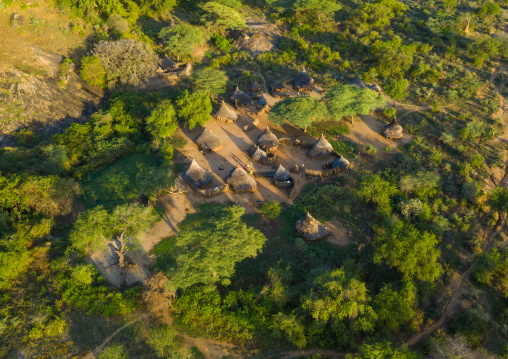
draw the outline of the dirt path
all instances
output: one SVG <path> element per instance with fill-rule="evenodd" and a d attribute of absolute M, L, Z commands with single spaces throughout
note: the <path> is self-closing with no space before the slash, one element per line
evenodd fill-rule
<path fill-rule="evenodd" d="M 149 313 L 144 313 L 146 314 L 141 315 L 135 319 L 126 324 L 122 327 L 118 329 L 107 338 L 97 347 L 91 352 L 87 354 L 84 358 L 85 359 L 94 359 L 114 337 L 126 328 L 135 323 L 149 316 Z"/>

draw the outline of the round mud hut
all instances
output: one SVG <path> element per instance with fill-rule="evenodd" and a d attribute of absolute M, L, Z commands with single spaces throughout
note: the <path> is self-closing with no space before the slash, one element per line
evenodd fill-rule
<path fill-rule="evenodd" d="M 257 184 L 254 178 L 247 173 L 244 169 L 237 165 L 235 169 L 231 173 L 227 179 L 227 183 L 234 191 L 239 192 L 254 192 L 257 188 Z"/>
<path fill-rule="evenodd" d="M 288 92 L 285 86 L 282 82 L 277 82 L 271 85 L 271 87 L 272 95 L 277 96 L 287 96 L 288 94 Z"/>
<path fill-rule="evenodd" d="M 223 121 L 227 123 L 234 122 L 238 119 L 239 115 L 233 110 L 229 108 L 225 102 L 226 101 L 222 101 L 220 108 L 217 111 L 213 116 L 216 120 Z"/>
<path fill-rule="evenodd" d="M 260 161 L 268 158 L 267 153 L 259 148 L 260 147 L 256 146 L 251 149 L 250 157 L 251 156 L 252 161 L 258 162 Z"/>
<path fill-rule="evenodd" d="M 308 152 L 308 155 L 312 157 L 324 158 L 329 156 L 334 150 L 332 146 L 326 139 L 323 134 L 322 134 L 318 140 L 311 146 Z"/>
<path fill-rule="evenodd" d="M 315 219 L 307 212 L 307 215 L 296 222 L 296 230 L 299 235 L 308 240 L 317 240 L 325 237 L 331 234 L 328 228 Z"/>
<path fill-rule="evenodd" d="M 159 72 L 173 72 L 178 70 L 178 66 L 175 61 L 173 61 L 166 53 L 165 56 L 160 62 L 159 65 Z"/>
<path fill-rule="evenodd" d="M 276 182 L 283 182 L 292 181 L 292 178 L 289 172 L 280 164 L 279 165 L 273 174 L 273 177 Z"/>
<path fill-rule="evenodd" d="M 190 165 L 187 169 L 182 175 L 183 179 L 191 185 L 195 187 L 202 187 L 212 182 L 213 178 L 212 174 L 203 168 L 193 159 Z"/>
<path fill-rule="evenodd" d="M 267 100 L 266 99 L 262 94 L 261 96 L 258 100 L 256 105 L 257 109 L 261 109 L 267 106 L 268 104 Z"/>
<path fill-rule="evenodd" d="M 385 126 L 383 130 L 382 135 L 389 139 L 401 139 L 403 136 L 403 131 L 402 126 L 399 125 L 397 119 L 395 118 L 391 123 Z"/>
<path fill-rule="evenodd" d="M 332 169 L 339 170 L 345 169 L 349 167 L 350 163 L 347 159 L 341 156 L 340 156 L 332 162 L 331 167 Z"/>
<path fill-rule="evenodd" d="M 220 149 L 223 145 L 221 138 L 218 136 L 205 126 L 201 134 L 197 138 L 195 142 L 202 150 L 211 151 L 216 151 Z"/>
<path fill-rule="evenodd" d="M 257 139 L 257 143 L 260 148 L 264 150 L 271 149 L 273 149 L 279 146 L 279 142 L 276 136 L 270 131 L 269 127 L 267 127 L 264 132 L 260 135 L 259 135 Z"/>
<path fill-rule="evenodd" d="M 302 71 L 293 82 L 293 88 L 298 91 L 309 92 L 314 88 L 314 79 L 308 75 L 308 74 L 304 68 Z"/>
<path fill-rule="evenodd" d="M 355 77 L 351 83 L 351 85 L 355 85 L 360 88 L 363 89 L 368 87 L 368 86 L 360 77 L 358 72 L 357 72 Z"/>
<path fill-rule="evenodd" d="M 238 85 L 233 93 L 230 98 L 231 103 L 235 104 L 235 106 L 243 106 L 248 105 L 252 103 L 252 97 L 247 94 L 239 89 Z"/>

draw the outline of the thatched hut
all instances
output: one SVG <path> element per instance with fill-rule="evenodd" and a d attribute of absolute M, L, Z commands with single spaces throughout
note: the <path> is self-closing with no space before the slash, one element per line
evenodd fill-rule
<path fill-rule="evenodd" d="M 296 222 L 296 230 L 299 235 L 308 240 L 317 240 L 325 237 L 331 234 L 330 230 L 325 226 L 315 219 L 307 212 L 307 215 Z"/>
<path fill-rule="evenodd" d="M 252 160 L 257 162 L 262 160 L 268 158 L 267 153 L 259 148 L 260 147 L 256 146 L 252 148 L 250 155 L 252 159 Z"/>
<path fill-rule="evenodd" d="M 247 94 L 239 89 L 238 85 L 233 93 L 230 98 L 230 101 L 237 106 L 242 106 L 247 105 L 252 103 L 252 97 Z"/>
<path fill-rule="evenodd" d="M 214 133 L 206 126 L 205 126 L 201 134 L 197 138 L 195 142 L 202 149 L 208 151 L 216 151 L 220 149 L 223 145 L 221 138 Z"/>
<path fill-rule="evenodd" d="M 178 66 L 175 61 L 173 61 L 166 53 L 165 56 L 160 62 L 159 65 L 158 72 L 163 73 L 171 72 L 176 71 L 178 70 Z"/>
<path fill-rule="evenodd" d="M 395 118 L 391 123 L 385 126 L 383 130 L 382 135 L 389 139 L 399 139 L 403 137 L 403 131 L 402 126 L 399 125 L 397 119 Z"/>
<path fill-rule="evenodd" d="M 258 100 L 256 105 L 257 109 L 261 109 L 267 106 L 268 104 L 268 103 L 265 97 L 262 95 Z"/>
<path fill-rule="evenodd" d="M 289 96 L 289 92 L 285 85 L 281 82 L 277 82 L 271 85 L 271 87 L 272 95 L 277 96 Z"/>
<path fill-rule="evenodd" d="M 235 169 L 231 173 L 227 179 L 227 184 L 234 190 L 238 192 L 255 191 L 257 188 L 257 184 L 253 177 L 250 176 L 244 169 L 237 165 Z"/>
<path fill-rule="evenodd" d="M 269 127 L 267 127 L 265 131 L 260 135 L 258 136 L 257 141 L 258 144 L 260 148 L 264 150 L 268 149 L 272 149 L 278 147 L 279 143 L 279 142 L 276 136 L 270 131 Z"/>
<path fill-rule="evenodd" d="M 298 91 L 302 91 L 307 92 L 311 91 L 314 87 L 314 79 L 308 75 L 308 74 L 304 68 L 302 71 L 293 82 L 293 88 Z"/>
<path fill-rule="evenodd" d="M 382 94 L 382 88 L 375 82 L 373 85 L 369 86 L 369 88 L 375 91 L 379 94 Z"/>
<path fill-rule="evenodd" d="M 331 167 L 333 169 L 342 170 L 340 169 L 345 169 L 349 167 L 350 163 L 347 159 L 341 156 L 340 156 L 332 162 Z"/>
<path fill-rule="evenodd" d="M 226 123 L 233 122 L 237 120 L 239 116 L 235 111 L 229 108 L 225 102 L 226 101 L 222 101 L 220 108 L 217 111 L 213 116 L 215 119 L 226 122 Z"/>
<path fill-rule="evenodd" d="M 334 150 L 332 146 L 326 139 L 323 134 L 322 134 L 318 140 L 311 147 L 308 152 L 308 155 L 312 157 L 317 157 L 324 158 L 329 156 Z"/>
<path fill-rule="evenodd" d="M 262 85 L 261 85 L 256 81 L 254 81 L 251 87 L 251 92 L 254 93 L 259 93 L 263 91 Z"/>
<path fill-rule="evenodd" d="M 289 172 L 280 164 L 279 165 L 275 171 L 273 173 L 273 177 L 276 182 L 281 182 L 292 181 L 292 178 Z"/>
<path fill-rule="evenodd" d="M 363 89 L 368 87 L 368 86 L 360 77 L 358 72 L 357 72 L 355 77 L 351 83 L 351 85 L 355 85 L 360 88 Z"/>
<path fill-rule="evenodd" d="M 201 187 L 211 183 L 213 179 L 213 175 L 200 166 L 197 162 L 193 159 L 190 165 L 187 169 L 182 175 L 183 179 L 193 186 L 196 187 Z"/>

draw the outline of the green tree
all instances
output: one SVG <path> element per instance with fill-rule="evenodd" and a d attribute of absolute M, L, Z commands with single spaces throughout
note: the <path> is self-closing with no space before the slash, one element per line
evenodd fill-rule
<path fill-rule="evenodd" d="M 255 257 L 267 239 L 261 232 L 246 225 L 241 218 L 244 213 L 244 207 L 215 205 L 216 206 L 203 206 L 200 212 L 188 215 L 179 225 L 180 233 L 176 243 L 175 266 L 168 271 L 167 275 L 170 283 L 174 289 L 180 288 L 184 289 L 196 284 L 204 284 L 206 290 L 214 290 L 215 284 L 230 285 L 230 279 L 235 271 L 235 264 L 248 257 Z"/>
<path fill-rule="evenodd" d="M 184 56 L 189 55 L 193 48 L 202 44 L 204 40 L 201 28 L 186 24 L 181 24 L 170 27 L 167 27 L 162 29 L 159 34 L 159 38 L 164 41 L 164 50 L 170 54 L 177 56 Z"/>
<path fill-rule="evenodd" d="M 185 345 L 182 339 L 173 328 L 167 325 L 164 325 L 151 331 L 147 339 L 147 343 L 156 353 L 159 358 L 192 359 L 193 356 L 189 348 Z"/>
<path fill-rule="evenodd" d="M 140 6 L 145 13 L 152 14 L 156 14 L 158 15 L 167 13 L 173 9 L 177 4 L 177 0 L 140 0 Z"/>
<path fill-rule="evenodd" d="M 172 136 L 178 127 L 176 112 L 170 100 L 165 100 L 161 101 L 146 120 L 146 128 L 155 139 L 156 141 L 167 138 Z"/>
<path fill-rule="evenodd" d="M 376 315 L 369 303 L 370 297 L 364 283 L 353 277 L 347 275 L 343 269 L 337 269 L 335 270 L 326 270 L 320 275 L 315 278 L 313 288 L 310 294 L 304 298 L 302 306 L 309 311 L 314 319 L 318 322 L 325 324 L 329 322 L 347 320 L 353 331 L 360 331 L 369 332 L 373 330 Z"/>
<path fill-rule="evenodd" d="M 316 14 L 321 23 L 321 15 L 329 16 L 333 16 L 334 13 L 342 8 L 342 5 L 332 0 L 296 0 L 293 6 L 294 10 L 298 12 L 300 11 L 305 12 L 310 12 Z"/>
<path fill-rule="evenodd" d="M 193 74 L 191 78 L 193 82 L 195 89 L 198 91 L 210 94 L 212 98 L 225 91 L 228 78 L 227 74 L 224 71 L 208 67 L 197 71 Z"/>
<path fill-rule="evenodd" d="M 306 132 L 307 127 L 314 123 L 312 122 L 325 120 L 329 115 L 326 106 L 321 102 L 313 97 L 305 96 L 300 96 L 293 98 L 288 98 L 275 104 L 275 105 L 269 115 L 269 120 L 277 124 L 282 124 L 286 121 L 300 128 L 303 128 Z"/>
<path fill-rule="evenodd" d="M 186 121 L 187 127 L 191 130 L 198 125 L 201 126 L 205 125 L 210 119 L 210 114 L 213 109 L 209 94 L 200 91 L 190 92 L 186 89 L 177 99 L 175 103 L 177 107 L 179 117 Z"/>
<path fill-rule="evenodd" d="M 375 242 L 376 252 L 374 258 L 374 263 L 379 263 L 383 262 L 392 267 L 396 267 L 404 276 L 408 280 L 415 279 L 428 282 L 432 282 L 442 274 L 442 266 L 437 262 L 440 256 L 440 250 L 437 248 L 438 242 L 435 235 L 429 232 L 421 232 L 415 228 L 412 224 L 400 221 L 396 224 L 393 229 L 389 230 L 386 234 L 379 237 Z"/>
<path fill-rule="evenodd" d="M 361 178 L 357 191 L 359 198 L 367 202 L 373 203 L 377 205 L 380 212 L 388 215 L 391 211 L 391 198 L 400 192 L 396 186 L 385 180 L 379 175 L 368 175 Z"/>
<path fill-rule="evenodd" d="M 376 29 L 381 30 L 390 24 L 391 19 L 398 15 L 402 15 L 407 8 L 403 3 L 396 0 L 375 0 L 377 1 L 363 3 L 363 4 L 357 11 L 359 17 L 362 21 L 370 29 Z"/>
<path fill-rule="evenodd" d="M 122 345 L 120 344 L 110 344 L 103 349 L 98 356 L 98 359 L 127 359 L 127 355 Z"/>
<path fill-rule="evenodd" d="M 399 292 L 392 289 L 391 284 L 384 285 L 380 292 L 374 299 L 373 306 L 378 318 L 378 324 L 384 328 L 388 328 L 393 331 L 397 331 L 402 325 L 411 321 L 415 316 L 415 312 L 413 308 L 415 304 L 415 286 L 411 283 L 407 283 L 403 291 Z"/>
<path fill-rule="evenodd" d="M 299 348 L 304 348 L 307 344 L 307 339 L 305 335 L 305 327 L 298 318 L 294 315 L 286 315 L 280 312 L 272 317 L 272 322 L 271 327 L 277 336 L 284 338 Z"/>
<path fill-rule="evenodd" d="M 240 29 L 245 27 L 246 25 L 245 19 L 234 9 L 228 6 L 215 2 L 210 1 L 200 6 L 205 13 L 201 20 L 208 26 L 206 27 L 212 26 L 221 32 L 225 29 Z"/>
<path fill-rule="evenodd" d="M 374 90 L 368 89 L 361 89 L 354 85 L 342 85 L 333 87 L 324 95 L 324 100 L 331 115 L 334 120 L 338 121 L 344 117 L 350 117 L 353 124 L 353 116 L 365 115 L 377 108 L 386 106 L 386 102 L 385 98 L 376 93 Z"/>
<path fill-rule="evenodd" d="M 280 215 L 281 209 L 280 203 L 277 201 L 273 200 L 265 203 L 261 206 L 260 211 L 262 215 L 272 220 L 276 218 Z"/>
<path fill-rule="evenodd" d="M 385 84 L 384 89 L 386 93 L 387 94 L 393 99 L 397 101 L 401 101 L 405 100 L 408 94 L 407 89 L 409 85 L 409 81 L 405 79 L 401 78 L 395 80 L 389 81 Z"/>
<path fill-rule="evenodd" d="M 493 210 L 500 212 L 504 212 L 504 213 L 508 212 L 508 189 L 499 187 L 494 190 L 488 194 L 488 202 Z"/>
<path fill-rule="evenodd" d="M 136 245 L 135 236 L 151 227 L 155 223 L 158 218 L 151 207 L 144 207 L 136 203 L 132 203 L 116 207 L 112 212 L 109 212 L 100 205 L 81 214 L 76 221 L 70 234 L 70 239 L 73 246 L 83 252 L 90 253 L 104 249 L 108 242 L 124 234 L 128 235 L 128 240 L 130 245 Z"/>
<path fill-rule="evenodd" d="M 358 355 L 347 355 L 345 359 L 418 359 L 421 357 L 416 353 L 412 352 L 405 347 L 398 349 L 393 347 L 393 345 L 389 342 L 380 342 L 373 344 L 369 344 L 365 343 L 360 346 Z"/>
<path fill-rule="evenodd" d="M 402 76 L 405 72 L 409 70 L 413 62 L 413 56 L 417 48 L 417 45 L 413 43 L 409 45 L 404 45 L 400 36 L 394 36 L 388 41 L 377 40 L 372 44 L 371 51 L 372 49 L 372 54 L 377 60 L 377 71 L 380 76 L 387 77 Z"/>
<path fill-rule="evenodd" d="M 97 56 L 84 56 L 81 61 L 81 69 L 80 73 L 83 80 L 88 84 L 92 86 L 96 86 L 101 88 L 105 88 L 107 79 L 107 73 Z"/>

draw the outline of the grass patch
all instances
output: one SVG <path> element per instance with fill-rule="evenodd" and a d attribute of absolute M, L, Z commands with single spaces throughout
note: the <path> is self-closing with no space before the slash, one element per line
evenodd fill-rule
<path fill-rule="evenodd" d="M 348 159 L 351 160 L 355 158 L 357 151 L 357 145 L 351 141 L 347 141 L 331 140 L 330 143 L 336 152 L 337 152 Z"/>
<path fill-rule="evenodd" d="M 175 148 L 180 149 L 178 148 L 183 148 L 188 142 L 188 141 L 185 137 L 176 135 L 177 136 L 172 137 L 168 142 Z"/>
<path fill-rule="evenodd" d="M 334 137 L 342 135 L 350 132 L 348 125 L 343 121 L 335 121 L 329 120 L 327 121 L 323 121 L 315 123 L 314 122 L 307 132 L 312 136 L 319 136 L 323 134 L 327 137 Z"/>
<path fill-rule="evenodd" d="M 159 161 L 153 156 L 136 153 L 125 157 L 110 166 L 104 167 L 94 171 L 85 176 L 81 183 L 84 193 L 83 197 L 88 207 L 92 207 L 101 203 L 106 208 L 112 208 L 130 201 L 143 194 L 137 179 L 140 174 L 146 173 L 159 166 Z"/>

